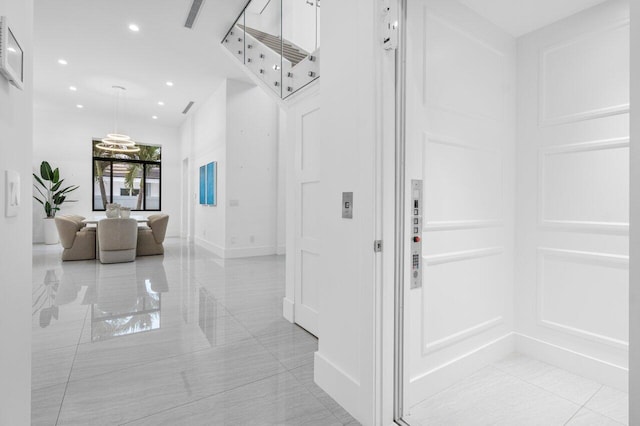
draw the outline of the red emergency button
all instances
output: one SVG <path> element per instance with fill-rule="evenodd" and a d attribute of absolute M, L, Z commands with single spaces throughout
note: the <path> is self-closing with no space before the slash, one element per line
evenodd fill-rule
<path fill-rule="evenodd" d="M 421 241 L 421 238 L 419 236 L 415 236 L 413 239 L 414 243 L 415 241 L 416 243 Z"/>

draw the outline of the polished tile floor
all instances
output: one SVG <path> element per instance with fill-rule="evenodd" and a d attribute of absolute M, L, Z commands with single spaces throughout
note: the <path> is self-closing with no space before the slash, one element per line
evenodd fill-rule
<path fill-rule="evenodd" d="M 284 258 L 275 256 L 223 261 L 208 252 L 177 239 L 167 239 L 165 256 L 139 258 L 135 263 L 102 265 L 94 261 L 60 262 L 60 246 L 34 245 L 33 264 L 33 281 L 32 425 L 302 425 L 356 425 L 355 420 L 313 382 L 313 354 L 317 349 L 317 340 L 305 331 L 282 318 L 282 299 L 284 295 Z"/>
<path fill-rule="evenodd" d="M 475 425 L 532 426 L 613 426 L 628 425 L 628 398 L 627 394 L 542 362 L 518 354 L 514 354 L 501 361 L 493 364 L 413 407 L 407 419 L 412 426 L 466 426 Z"/>
<path fill-rule="evenodd" d="M 283 319 L 281 309 L 284 292 L 284 258 L 278 256 L 224 260 L 178 239 L 167 239 L 165 257 L 146 257 L 129 264 L 102 265 L 94 261 L 60 262 L 60 246 L 34 245 L 33 266 L 33 316 L 32 425 L 315 425 L 322 426 L 359 424 L 313 382 L 313 354 L 317 349 L 317 339 Z M 407 420 L 414 426 L 540 425 L 605 426 L 628 425 L 627 394 L 535 360 L 515 354 L 480 371 L 412 408 Z"/>

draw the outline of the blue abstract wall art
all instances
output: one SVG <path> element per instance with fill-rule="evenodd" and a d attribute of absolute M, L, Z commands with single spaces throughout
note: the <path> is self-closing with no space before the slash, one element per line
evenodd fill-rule
<path fill-rule="evenodd" d="M 217 206 L 217 162 L 211 162 L 206 165 L 200 167 L 200 205 Z"/>

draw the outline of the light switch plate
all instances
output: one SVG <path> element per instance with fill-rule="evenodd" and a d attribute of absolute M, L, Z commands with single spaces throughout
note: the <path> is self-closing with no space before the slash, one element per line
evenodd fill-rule
<path fill-rule="evenodd" d="M 21 197 L 20 186 L 20 175 L 17 171 L 9 170 L 5 170 L 5 217 L 13 217 L 17 216 L 20 208 L 20 201 Z"/>
<path fill-rule="evenodd" d="M 342 218 L 349 219 L 353 219 L 353 192 L 342 192 Z"/>

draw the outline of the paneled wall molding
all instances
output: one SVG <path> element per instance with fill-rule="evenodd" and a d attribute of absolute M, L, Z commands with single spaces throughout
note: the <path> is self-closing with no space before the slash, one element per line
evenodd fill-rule
<path fill-rule="evenodd" d="M 428 9 L 427 5 L 423 5 L 423 25 L 424 31 L 422 43 L 423 47 L 426 46 L 427 30 L 431 25 L 428 21 L 433 20 L 466 39 L 483 50 L 489 52 L 493 55 L 499 57 L 501 61 L 506 61 L 506 53 L 498 49 L 486 41 L 456 25 L 448 19 Z M 480 111 L 473 111 L 456 108 L 438 103 L 432 103 L 427 88 L 427 79 L 430 74 L 427 70 L 427 61 L 425 60 L 423 64 L 422 81 L 422 97 L 423 105 L 464 117 L 482 121 L 491 120 L 495 122 L 504 122 L 506 119 L 506 98 L 504 98 L 499 113 L 496 115 L 488 114 L 486 110 Z M 425 50 L 423 54 L 426 59 L 427 55 Z"/>
<path fill-rule="evenodd" d="M 423 350 L 422 355 L 425 356 L 429 354 L 440 350 L 450 346 L 460 341 L 465 340 L 475 335 L 477 335 L 494 327 L 503 323 L 504 321 L 503 316 L 498 316 L 496 317 L 475 325 L 463 330 L 432 342 L 427 342 L 423 346 Z"/>
<path fill-rule="evenodd" d="M 500 171 L 499 182 L 496 184 L 500 193 L 497 199 L 498 205 L 502 205 L 504 196 L 501 185 L 503 177 L 503 163 L 502 152 L 498 149 L 491 147 L 486 147 L 475 145 L 471 143 L 450 137 L 427 132 L 423 132 L 422 156 L 423 160 L 423 164 L 427 164 L 429 153 L 428 144 L 434 144 L 456 148 L 474 152 L 488 154 L 494 157 Z M 488 218 L 479 218 L 456 220 L 430 220 L 429 207 L 427 204 L 425 211 L 425 215 L 423 227 L 423 232 L 447 231 L 486 228 L 498 228 L 504 226 L 504 221 L 502 217 Z M 500 214 L 502 209 L 497 209 Z"/>
<path fill-rule="evenodd" d="M 504 247 L 486 247 L 484 248 L 476 249 L 432 255 L 424 256 L 424 259 L 426 266 L 434 266 L 448 263 L 464 261 L 499 255 L 504 252 Z"/>
<path fill-rule="evenodd" d="M 293 214 L 295 221 L 291 229 L 293 233 L 293 253 L 291 265 L 294 284 L 294 294 L 290 296 L 294 304 L 294 318 L 296 323 L 318 337 L 318 305 L 319 281 L 317 277 L 320 272 L 317 260 L 320 255 L 320 240 L 322 233 L 320 226 L 319 208 L 320 192 L 320 173 L 322 165 L 319 159 L 321 150 L 320 133 L 320 117 L 319 96 L 315 94 L 288 110 L 289 130 L 293 152 L 293 188 L 288 204 L 293 207 Z"/>
<path fill-rule="evenodd" d="M 619 348 L 627 349 L 629 345 L 628 341 L 624 341 L 614 337 L 591 331 L 567 324 L 565 324 L 545 318 L 545 290 L 547 283 L 545 283 L 545 263 L 547 259 L 552 258 L 560 259 L 567 262 L 591 265 L 597 265 L 611 268 L 628 270 L 629 266 L 629 256 L 605 253 L 599 253 L 552 248 L 538 247 L 537 280 L 537 323 L 542 326 L 573 335 L 581 338 Z"/>
<path fill-rule="evenodd" d="M 487 228 L 498 228 L 504 226 L 504 222 L 500 220 L 458 220 L 456 221 L 426 221 L 422 231 L 426 232 L 445 231 L 470 229 Z"/>
<path fill-rule="evenodd" d="M 630 141 L 629 137 L 622 137 L 608 139 L 543 147 L 539 149 L 538 162 L 538 225 L 542 228 L 559 231 L 576 232 L 602 233 L 606 234 L 627 235 L 629 231 L 629 222 L 615 222 L 557 219 L 545 217 L 546 203 L 548 195 L 546 192 L 547 178 L 547 164 L 550 157 L 555 156 L 606 150 L 621 149 L 628 149 Z"/>
<path fill-rule="evenodd" d="M 439 364 L 409 378 L 410 385 L 416 390 L 407 395 L 408 399 L 405 403 L 411 406 L 443 390 L 452 384 L 469 376 L 478 371 L 478 366 L 485 366 L 498 361 L 512 353 L 515 348 L 515 336 L 513 332 L 509 332 L 465 352 L 446 362 Z"/>
<path fill-rule="evenodd" d="M 578 122 L 628 113 L 631 106 L 628 101 L 585 110 L 572 113 L 553 116 L 549 114 L 547 106 L 547 95 L 548 85 L 547 74 L 548 56 L 560 50 L 570 48 L 579 44 L 591 40 L 598 40 L 608 33 L 624 28 L 628 28 L 630 24 L 630 19 L 623 19 L 593 31 L 587 32 L 567 41 L 555 44 L 541 50 L 539 60 L 540 77 L 539 94 L 539 123 L 540 127 L 547 127 Z M 610 66 L 614 68 L 615 64 Z"/>
<path fill-rule="evenodd" d="M 522 354 L 558 367 L 622 391 L 627 392 L 628 388 L 628 375 L 629 371 L 627 367 L 610 362 L 588 353 L 574 350 L 519 332 L 513 333 L 515 342 L 515 350 Z"/>

